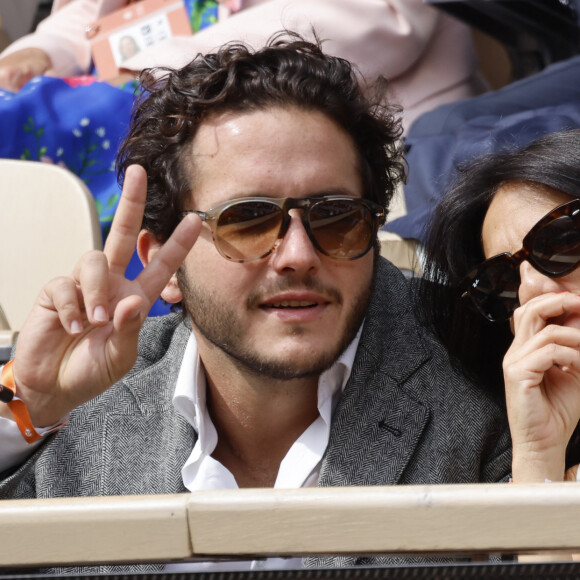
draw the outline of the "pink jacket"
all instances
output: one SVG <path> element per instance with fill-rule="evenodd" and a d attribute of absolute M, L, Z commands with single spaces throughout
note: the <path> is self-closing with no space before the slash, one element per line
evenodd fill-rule
<path fill-rule="evenodd" d="M 321 39 L 327 39 L 324 45 L 326 51 L 349 60 L 357 65 L 364 77 L 370 82 L 381 74 L 391 81 L 391 99 L 404 107 L 404 123 L 406 127 L 420 114 L 441 104 L 476 94 L 485 88 L 478 66 L 469 28 L 463 24 L 419 0 L 245 0 L 239 13 L 191 37 L 175 37 L 141 52 L 125 63 L 128 69 L 137 71 L 152 66 L 181 67 L 199 53 L 213 49 L 230 40 L 244 40 L 255 46 L 261 45 L 273 33 L 283 28 L 295 30 L 309 37 L 313 26 Z M 45 50 L 52 60 L 54 73 L 60 76 L 69 76 L 88 71 L 91 60 L 89 43 L 85 36 L 85 27 L 95 20 L 123 6 L 126 0 L 55 0 L 52 14 L 39 25 L 36 32 L 14 42 L 0 57 L 21 48 L 36 47 Z"/>

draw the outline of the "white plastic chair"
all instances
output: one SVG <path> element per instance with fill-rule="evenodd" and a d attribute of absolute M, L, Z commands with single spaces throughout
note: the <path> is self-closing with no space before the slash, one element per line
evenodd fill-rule
<path fill-rule="evenodd" d="M 82 254 L 89 250 L 102 248 L 102 237 L 94 199 L 84 182 L 71 172 L 59 166 L 40 162 L 0 159 L 0 351 L 0 359 L 13 342 L 43 285 L 55 276 L 71 274 L 74 265 Z"/>

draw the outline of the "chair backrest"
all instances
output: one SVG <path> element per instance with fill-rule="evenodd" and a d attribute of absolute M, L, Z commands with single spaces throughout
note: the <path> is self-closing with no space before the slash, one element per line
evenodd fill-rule
<path fill-rule="evenodd" d="M 102 248 L 102 237 L 95 202 L 86 185 L 75 175 L 62 167 L 40 162 L 0 159 L 0 308 L 4 316 L 0 316 L 0 328 L 15 333 L 19 331 L 42 286 L 51 279 L 60 275 L 69 275 L 80 256 L 88 250 Z"/>

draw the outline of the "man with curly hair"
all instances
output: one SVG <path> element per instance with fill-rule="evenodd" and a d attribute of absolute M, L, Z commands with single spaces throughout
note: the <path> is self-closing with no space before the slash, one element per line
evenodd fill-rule
<path fill-rule="evenodd" d="M 451 367 L 443 349 L 414 319 L 407 279 L 378 253 L 377 233 L 404 169 L 400 155 L 398 109 L 380 105 L 383 86 L 377 86 L 372 101 L 348 61 L 325 55 L 319 46 L 287 32 L 255 51 L 240 44 L 226 45 L 217 52 L 198 57 L 181 69 L 150 72 L 141 78 L 145 88 L 118 159 L 124 193 L 104 250 L 83 256 L 72 275 L 47 283 L 21 333 L 13 360 L 2 371 L 2 385 L 15 391 L 27 410 L 28 423 L 1 404 L 0 496 L 4 498 L 169 493 L 212 488 L 424 484 L 501 480 L 510 473 L 509 440 L 501 408 Z M 145 268 L 136 280 L 127 280 L 123 274 L 136 244 Z M 147 320 L 148 308 L 159 294 L 179 311 Z M 357 564 L 354 558 L 309 560 L 318 565 Z"/>

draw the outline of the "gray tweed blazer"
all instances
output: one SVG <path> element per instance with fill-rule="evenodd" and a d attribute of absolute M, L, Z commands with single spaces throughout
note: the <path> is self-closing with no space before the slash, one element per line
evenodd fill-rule
<path fill-rule="evenodd" d="M 483 391 L 460 375 L 451 365 L 444 348 L 415 321 L 408 283 L 397 269 L 381 257 L 378 267 L 377 280 L 350 379 L 336 410 L 318 484 L 324 486 L 462 483 L 499 481 L 509 477 L 511 457 L 509 433 L 505 413 Z M 190 330 L 177 314 L 148 320 L 141 332 L 138 361 L 128 375 L 100 396 L 73 411 L 69 425 L 47 441 L 22 467 L 1 475 L 0 498 L 31 498 L 176 493 L 185 492 L 180 471 L 198 437 L 192 427 L 173 410 L 171 398 Z M 377 563 L 378 559 L 332 558 L 307 558 L 306 566 L 342 566 Z M 391 565 L 400 559 L 386 559 Z"/>

